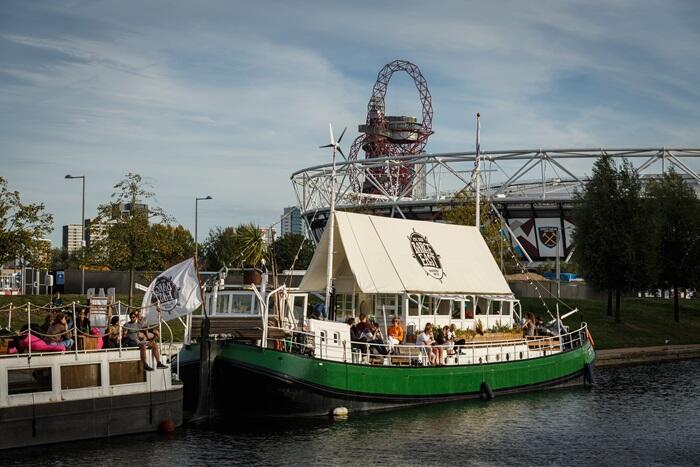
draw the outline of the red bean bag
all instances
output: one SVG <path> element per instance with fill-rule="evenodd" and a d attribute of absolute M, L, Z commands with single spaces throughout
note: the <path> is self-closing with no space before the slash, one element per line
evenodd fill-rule
<path fill-rule="evenodd" d="M 32 335 L 28 336 L 25 335 L 20 342 L 21 351 L 25 351 L 29 349 L 29 338 L 31 338 L 31 350 L 38 352 L 62 352 L 67 349 L 62 345 L 50 345 L 45 342 L 37 336 Z"/>
<path fill-rule="evenodd" d="M 91 331 L 91 335 L 97 337 L 97 349 L 102 349 L 104 345 L 103 339 L 102 336 L 97 328 L 92 328 Z"/>

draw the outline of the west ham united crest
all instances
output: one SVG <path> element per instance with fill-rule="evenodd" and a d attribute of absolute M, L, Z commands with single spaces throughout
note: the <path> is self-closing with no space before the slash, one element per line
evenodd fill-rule
<path fill-rule="evenodd" d="M 175 284 L 170 277 L 165 276 L 157 278 L 152 293 L 151 302 L 154 306 L 160 304 L 161 311 L 170 312 L 177 307 L 180 289 Z"/>
<path fill-rule="evenodd" d="M 539 238 L 543 245 L 550 248 L 554 248 L 558 242 L 558 227 L 539 227 Z"/>
<path fill-rule="evenodd" d="M 441 267 L 440 257 L 436 252 L 426 237 L 414 231 L 409 237 L 409 238 L 414 257 L 429 276 L 441 281 L 446 275 Z"/>

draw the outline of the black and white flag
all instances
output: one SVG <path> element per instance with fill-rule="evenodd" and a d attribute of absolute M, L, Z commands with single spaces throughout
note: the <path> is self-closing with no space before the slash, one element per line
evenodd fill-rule
<path fill-rule="evenodd" d="M 176 265 L 161 273 L 149 286 L 143 298 L 142 307 L 144 311 L 145 324 L 152 325 L 158 323 L 159 314 L 165 322 L 193 312 L 201 304 L 198 278 L 193 257 Z"/>

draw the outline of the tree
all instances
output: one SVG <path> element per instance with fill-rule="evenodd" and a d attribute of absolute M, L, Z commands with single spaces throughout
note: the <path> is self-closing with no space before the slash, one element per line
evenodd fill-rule
<path fill-rule="evenodd" d="M 505 243 L 505 239 L 501 233 L 500 219 L 492 213 L 490 203 L 482 201 L 480 207 L 480 219 L 481 233 L 491 252 L 495 260 L 500 263 L 503 249 L 508 247 Z M 446 223 L 471 226 L 475 226 L 476 210 L 476 204 L 475 197 L 471 192 L 461 191 L 454 196 L 452 205 L 442 210 L 442 218 Z"/>
<path fill-rule="evenodd" d="M 281 271 L 293 268 L 296 269 L 306 269 L 310 263 L 314 253 L 314 247 L 311 241 L 307 240 L 303 235 L 297 234 L 288 234 L 275 240 L 272 245 L 272 253 L 274 257 L 278 271 Z"/>
<path fill-rule="evenodd" d="M 659 219 L 658 252 L 658 286 L 672 289 L 674 294 L 674 322 L 680 322 L 679 297 L 679 289 L 700 285 L 700 201 L 691 187 L 675 171 L 671 170 L 660 179 L 650 181 L 646 189 L 653 204 L 652 216 Z"/>
<path fill-rule="evenodd" d="M 574 235 L 575 257 L 586 280 L 596 288 L 608 291 L 608 315 L 612 315 L 612 294 L 615 293 L 615 322 L 621 322 L 620 297 L 624 291 L 644 288 L 652 281 L 655 261 L 653 244 L 655 232 L 653 224 L 645 215 L 649 205 L 642 195 L 642 186 L 637 172 L 626 160 L 618 170 L 609 155 L 602 155 L 594 165 L 592 178 L 582 192 L 575 194 L 580 205 L 575 214 L 576 231 Z"/>
<path fill-rule="evenodd" d="M 41 240 L 53 230 L 53 216 L 45 211 L 44 203 L 22 204 L 19 191 L 9 191 L 6 179 L 0 176 L 0 265 L 18 258 L 23 258 L 27 260 L 37 262 L 46 254 L 45 250 L 46 246 Z"/>
<path fill-rule="evenodd" d="M 205 241 L 203 251 L 204 262 L 208 270 L 218 270 L 225 266 L 231 266 L 237 263 L 240 255 L 240 247 L 237 240 L 236 231 L 236 227 L 216 227 L 210 231 L 208 237 Z"/>
<path fill-rule="evenodd" d="M 151 234 L 150 221 L 157 220 L 161 223 L 168 223 L 173 219 L 164 210 L 154 204 L 155 194 L 149 190 L 151 186 L 138 174 L 128 173 L 123 180 L 116 184 L 110 202 L 103 204 L 98 207 L 97 223 L 107 225 L 106 234 L 102 239 L 96 242 L 95 248 L 97 257 L 110 267 L 129 271 L 129 306 L 133 301 L 133 292 L 134 270 L 139 269 L 148 269 L 149 261 L 152 257 L 153 241 Z"/>
<path fill-rule="evenodd" d="M 150 235 L 152 246 L 148 263 L 148 269 L 161 271 L 166 269 L 193 256 L 194 250 L 194 241 L 190 232 L 181 225 L 175 226 L 164 224 L 154 224 L 150 226 Z"/>

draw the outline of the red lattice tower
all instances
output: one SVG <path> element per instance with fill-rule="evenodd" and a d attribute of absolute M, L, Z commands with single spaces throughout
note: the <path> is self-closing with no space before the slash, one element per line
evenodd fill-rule
<path fill-rule="evenodd" d="M 424 150 L 428 138 L 432 133 L 432 122 L 433 112 L 430 92 L 425 79 L 416 65 L 404 60 L 395 60 L 382 68 L 378 74 L 368 106 L 367 118 L 364 125 L 360 125 L 359 130 L 362 134 L 352 143 L 348 159 L 356 161 L 360 148 L 364 150 L 366 158 L 390 157 L 398 159 L 419 154 Z M 393 74 L 398 71 L 406 72 L 413 80 L 418 91 L 422 109 L 420 123 L 415 117 L 397 116 L 386 116 L 385 111 L 385 99 L 389 82 Z M 400 195 L 408 185 L 415 172 L 414 168 L 407 165 L 371 169 L 372 174 L 390 195 Z M 379 193 L 375 187 L 366 181 L 362 191 L 368 193 Z M 353 181 L 359 186 L 359 180 Z"/>

